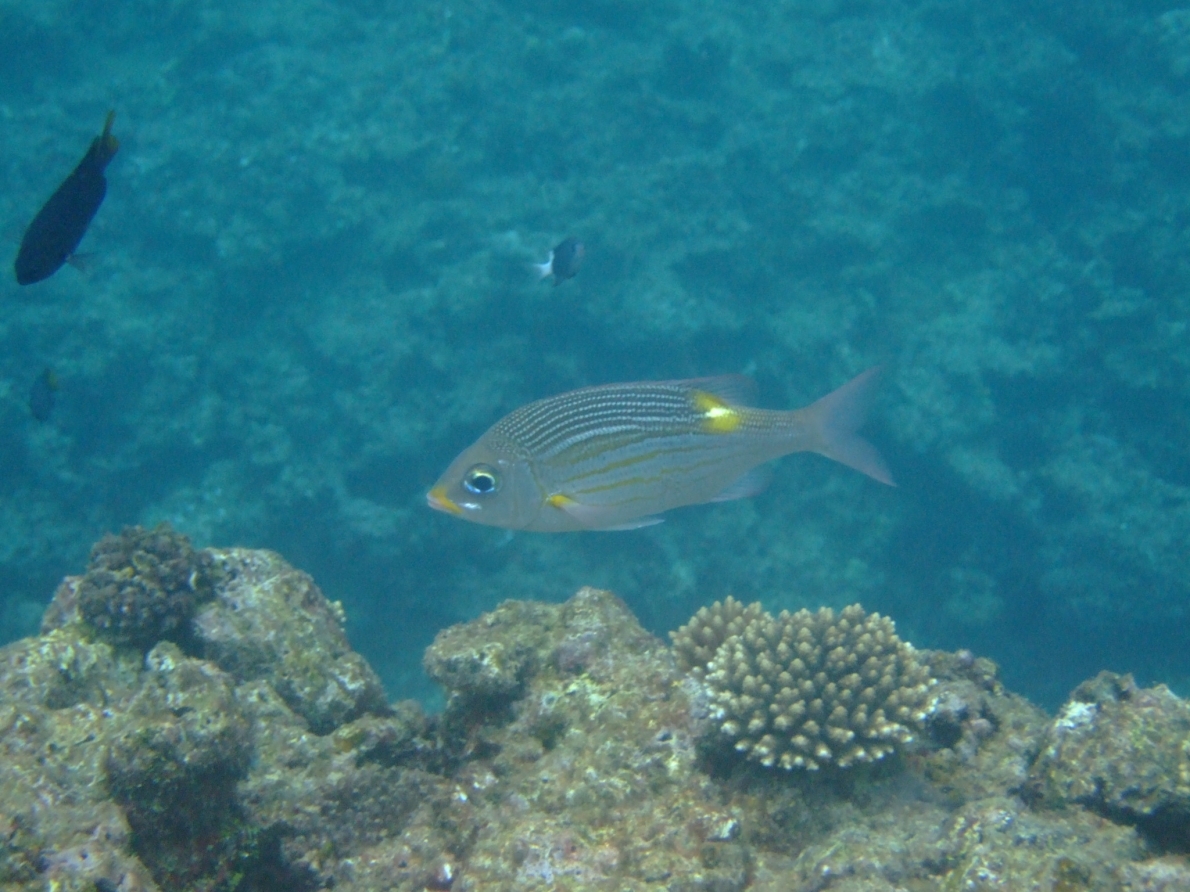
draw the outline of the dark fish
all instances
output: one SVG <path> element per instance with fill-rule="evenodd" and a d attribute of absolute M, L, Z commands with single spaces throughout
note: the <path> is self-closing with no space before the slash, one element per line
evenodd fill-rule
<path fill-rule="evenodd" d="M 29 401 L 30 412 L 37 421 L 44 422 L 48 420 L 53 410 L 59 385 L 56 375 L 48 366 L 35 380 L 30 390 Z"/>
<path fill-rule="evenodd" d="M 794 452 L 815 451 L 892 486 L 892 477 L 876 449 L 859 435 L 878 370 L 870 369 L 804 409 L 778 411 L 747 407 L 752 388 L 750 380 L 740 376 L 605 385 L 577 390 L 528 404 L 501 419 L 453 462 L 426 496 L 430 507 L 478 523 L 517 530 L 556 531 L 630 529 L 661 522 L 660 513 L 680 506 L 750 497 L 763 489 L 769 477 L 763 463 Z"/>
<path fill-rule="evenodd" d="M 574 277 L 577 273 L 584 257 L 585 248 L 582 242 L 573 237 L 569 237 L 557 245 L 551 252 L 546 262 L 534 265 L 542 280 L 553 275 L 555 287 L 566 279 Z"/>
<path fill-rule="evenodd" d="M 119 144 L 111 132 L 115 112 L 111 111 L 107 116 L 103 132 L 93 140 L 88 151 L 73 171 L 62 183 L 40 210 L 25 232 L 15 263 L 16 279 L 21 286 L 44 280 L 58 270 L 74 253 L 104 198 L 106 191 L 105 168 L 117 152 Z"/>

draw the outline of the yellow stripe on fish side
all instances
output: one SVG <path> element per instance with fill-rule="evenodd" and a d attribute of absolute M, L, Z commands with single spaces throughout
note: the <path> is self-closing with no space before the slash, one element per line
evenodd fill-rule
<path fill-rule="evenodd" d="M 703 431 L 709 433 L 731 433 L 738 429 L 743 420 L 742 414 L 717 396 L 705 391 L 695 390 L 690 394 L 695 408 L 701 417 Z"/>

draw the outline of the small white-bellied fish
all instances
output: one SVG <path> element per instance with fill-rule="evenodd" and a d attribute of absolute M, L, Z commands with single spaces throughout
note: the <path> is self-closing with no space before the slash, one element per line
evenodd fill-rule
<path fill-rule="evenodd" d="M 674 381 L 626 383 L 589 387 L 530 403 L 505 416 L 455 459 L 426 496 L 430 507 L 475 522 L 504 528 L 552 532 L 631 529 L 661 522 L 660 513 L 680 506 L 750 497 L 763 489 L 769 476 L 762 464 L 794 452 L 813 451 L 854 468 L 883 483 L 894 486 L 889 470 L 875 448 L 858 434 L 879 371 L 873 367 L 804 409 L 779 411 L 748 407 L 754 386 L 750 378 L 738 375 Z"/>
<path fill-rule="evenodd" d="M 568 237 L 552 249 L 548 259 L 542 264 L 533 264 L 541 280 L 553 276 L 555 286 L 559 285 L 563 280 L 574 277 L 577 273 L 585 255 L 585 247 L 582 242 L 573 237 Z"/>

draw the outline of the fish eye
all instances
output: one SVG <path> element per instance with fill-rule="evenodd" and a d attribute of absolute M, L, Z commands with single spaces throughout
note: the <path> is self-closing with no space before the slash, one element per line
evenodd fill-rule
<path fill-rule="evenodd" d="M 497 491 L 499 484 L 499 480 L 496 470 L 490 466 L 483 464 L 475 466 L 468 470 L 464 477 L 463 482 L 467 490 L 478 495 L 484 495 Z"/>

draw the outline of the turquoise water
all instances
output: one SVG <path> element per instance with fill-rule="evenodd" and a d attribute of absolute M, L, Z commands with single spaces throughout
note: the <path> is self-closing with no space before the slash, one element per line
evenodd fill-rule
<path fill-rule="evenodd" d="M 30 634 L 59 577 L 83 569 L 90 544 L 107 530 L 166 519 L 200 544 L 275 548 L 346 605 L 352 638 L 398 697 L 433 698 L 419 656 L 436 631 L 512 597 L 560 600 L 585 583 L 614 589 L 659 634 L 726 593 L 776 609 L 861 602 L 896 619 L 901 634 L 921 647 L 970 648 L 1001 661 L 1008 684 L 1050 706 L 1101 667 L 1188 687 L 1190 334 L 1190 12 L 1169 3 L 628 2 L 624 0 L 444 3 L 0 2 L 0 230 L 10 262 L 27 222 L 79 158 L 113 107 L 121 149 L 108 170 L 108 196 L 82 245 L 90 263 L 24 289 L 5 271 L 0 316 L 0 638 Z M 781 460 L 769 491 L 750 501 L 679 510 L 664 525 L 625 533 L 515 534 L 466 524 L 426 508 L 423 493 L 451 459 L 500 416 L 528 400 L 595 383 L 749 372 L 769 408 L 803 405 L 877 362 L 887 373 L 869 431 L 902 485 L 892 490 L 813 455 Z M 569 234 L 587 244 L 582 272 L 555 288 L 530 270 Z M 29 390 L 48 365 L 61 382 L 48 422 L 30 416 Z"/>

